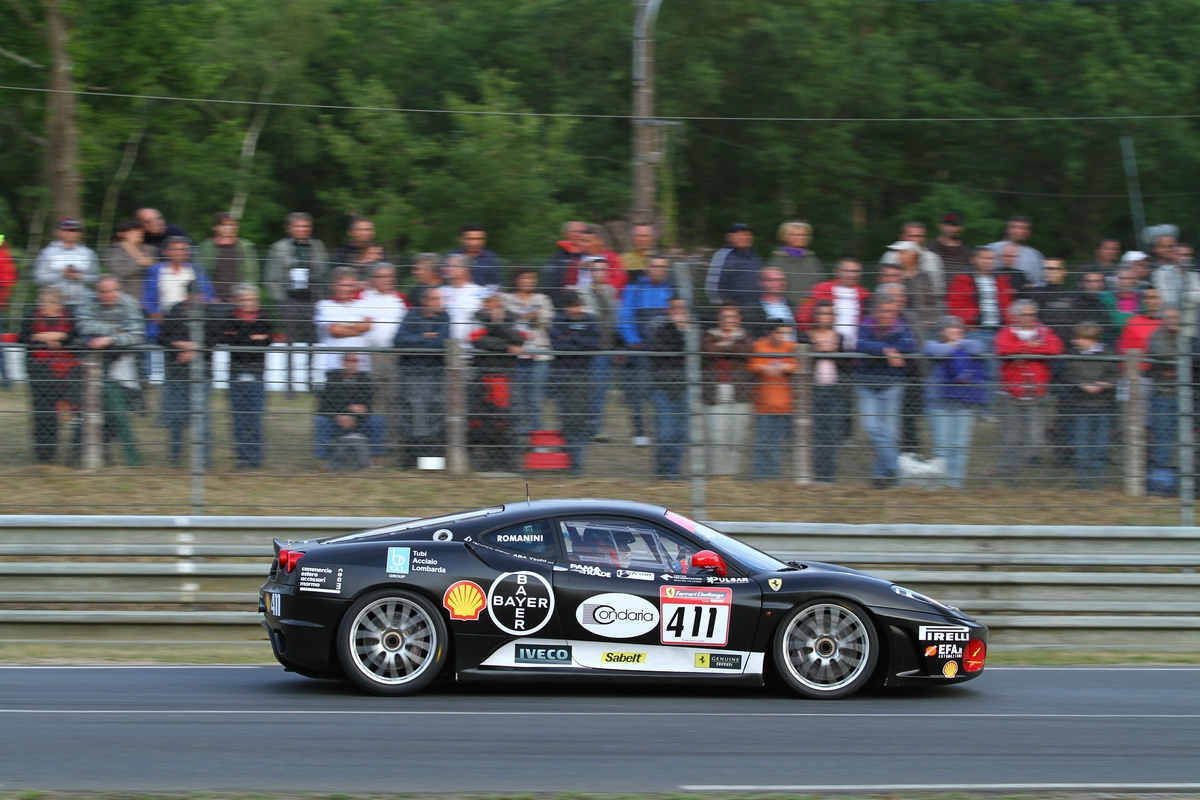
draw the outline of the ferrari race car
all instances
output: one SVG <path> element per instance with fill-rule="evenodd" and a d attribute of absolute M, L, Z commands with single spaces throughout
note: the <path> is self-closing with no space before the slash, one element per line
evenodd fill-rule
<path fill-rule="evenodd" d="M 760 685 L 771 666 L 794 692 L 809 698 L 843 698 L 870 684 L 954 684 L 978 677 L 985 664 L 987 629 L 959 610 L 862 572 L 822 563 L 779 560 L 700 523 L 655 505 L 603 500 L 546 500 L 513 504 L 412 521 L 336 537 L 298 542 L 275 541 L 276 556 L 259 597 L 274 654 L 284 668 L 311 677 L 345 676 L 365 690 L 385 696 L 417 693 L 447 669 L 459 680 L 575 678 L 689 679 Z"/>

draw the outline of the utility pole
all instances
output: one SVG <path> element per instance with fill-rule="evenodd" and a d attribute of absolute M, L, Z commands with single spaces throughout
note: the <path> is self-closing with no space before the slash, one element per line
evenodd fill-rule
<path fill-rule="evenodd" d="M 1132 219 L 1135 233 L 1134 240 L 1135 244 L 1141 241 L 1142 233 L 1146 227 L 1146 222 L 1133 137 L 1123 135 L 1120 139 Z"/>
<path fill-rule="evenodd" d="M 633 186 L 632 221 L 654 223 L 656 208 L 656 146 L 658 127 L 655 123 L 654 55 L 654 31 L 661 0 L 635 0 L 636 6 L 635 14 L 632 70 L 633 78 Z"/>

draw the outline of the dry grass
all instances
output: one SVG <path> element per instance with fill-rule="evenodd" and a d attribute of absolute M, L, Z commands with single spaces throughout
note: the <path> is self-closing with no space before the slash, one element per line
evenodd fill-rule
<path fill-rule="evenodd" d="M 446 475 L 384 469 L 351 474 L 322 474 L 311 452 L 313 397 L 268 394 L 267 470 L 250 473 L 232 471 L 229 420 L 224 392 L 213 392 L 214 465 L 204 480 L 204 511 L 209 514 L 348 515 L 418 515 L 524 498 L 526 482 L 533 497 L 590 496 L 645 500 L 684 510 L 694 509 L 690 483 L 655 479 L 652 473 L 653 448 L 630 447 L 627 413 L 614 391 L 605 426 L 614 443 L 592 445 L 585 474 L 577 479 L 550 472 L 508 477 Z M 842 452 L 840 471 L 847 476 L 831 487 L 797 486 L 786 480 L 760 482 L 720 477 L 706 481 L 704 515 L 707 519 L 866 523 L 1176 525 L 1178 514 L 1175 500 L 1125 497 L 1114 467 L 1099 490 L 1081 490 L 1066 470 L 1034 467 L 1006 482 L 985 477 L 998 433 L 996 423 L 979 423 L 971 487 L 964 491 L 900 489 L 874 491 L 866 479 L 872 453 L 857 435 Z M 135 430 L 146 465 L 136 469 L 114 466 L 90 472 L 54 465 L 31 465 L 28 404 L 24 387 L 0 394 L 0 472 L 6 489 L 0 511 L 8 513 L 190 514 L 192 480 L 185 470 L 167 467 L 165 433 L 153 414 L 133 417 Z"/>

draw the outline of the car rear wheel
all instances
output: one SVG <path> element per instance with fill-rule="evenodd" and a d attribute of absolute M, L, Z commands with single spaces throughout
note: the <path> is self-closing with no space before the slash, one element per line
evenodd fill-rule
<path fill-rule="evenodd" d="M 773 644 L 775 662 L 782 678 L 792 690 L 805 697 L 816 699 L 835 699 L 853 694 L 870 681 L 879 655 L 879 640 L 870 618 L 860 607 L 847 601 L 830 599 L 815 601 L 793 609 L 780 623 Z"/>
<path fill-rule="evenodd" d="M 421 690 L 437 677 L 446 659 L 448 633 L 442 617 L 429 601 L 419 595 L 403 590 L 387 589 L 361 597 L 345 615 L 339 628 L 337 644 L 340 661 L 347 676 L 361 687 L 372 693 L 391 696 L 407 695 Z"/>

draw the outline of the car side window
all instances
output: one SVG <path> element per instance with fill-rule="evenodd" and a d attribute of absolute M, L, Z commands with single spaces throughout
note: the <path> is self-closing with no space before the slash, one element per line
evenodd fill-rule
<path fill-rule="evenodd" d="M 570 563 L 597 565 L 623 569 L 636 569 L 681 574 L 687 572 L 691 556 L 699 549 L 689 543 L 652 525 L 636 521 L 605 519 L 571 519 L 560 522 L 560 534 Z"/>
<path fill-rule="evenodd" d="M 490 532 L 480 537 L 482 543 L 500 550 L 507 551 L 549 560 L 556 560 L 558 555 L 555 545 L 551 520 L 537 520 L 516 525 Z"/>

